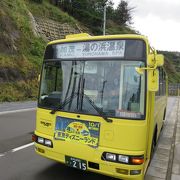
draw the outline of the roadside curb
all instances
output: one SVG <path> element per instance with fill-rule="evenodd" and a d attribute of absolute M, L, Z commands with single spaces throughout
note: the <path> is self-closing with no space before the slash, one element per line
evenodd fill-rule
<path fill-rule="evenodd" d="M 171 180 L 179 180 L 180 178 L 180 98 L 179 96 L 179 101 L 177 115 L 177 119 L 176 132 L 174 142 L 174 150 L 173 154 L 172 167 L 172 172 L 170 178 L 171 176 Z"/>

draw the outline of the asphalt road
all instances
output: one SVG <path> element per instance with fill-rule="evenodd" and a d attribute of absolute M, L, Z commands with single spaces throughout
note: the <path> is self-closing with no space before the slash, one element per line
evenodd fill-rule
<path fill-rule="evenodd" d="M 33 145 L 31 142 L 31 135 L 35 127 L 35 110 L 24 111 L 20 112 L 16 112 L 16 108 L 14 108 L 12 113 L 0 114 L 0 180 L 54 180 L 58 179 L 65 180 L 73 180 L 77 179 L 82 180 L 86 179 L 87 180 L 97 180 L 101 179 L 106 180 L 110 180 L 114 178 L 88 172 L 85 172 L 70 168 L 58 163 L 45 158 L 39 156 L 34 152 Z M 167 114 L 167 116 L 171 110 L 172 112 L 175 98 L 169 98 L 169 108 Z M 27 147 L 21 146 L 28 144 Z"/>
<path fill-rule="evenodd" d="M 1 114 L 0 112 L 0 153 L 2 153 L 10 150 L 17 147 L 28 143 L 31 142 L 31 135 L 35 128 L 35 110 L 32 110 L 28 111 L 16 112 L 5 114 Z"/>
<path fill-rule="evenodd" d="M 37 102 L 35 101 L 28 101 L 26 102 L 10 102 L 0 103 L 0 113 L 3 112 L 18 110 L 26 109 L 35 108 L 37 106 Z"/>

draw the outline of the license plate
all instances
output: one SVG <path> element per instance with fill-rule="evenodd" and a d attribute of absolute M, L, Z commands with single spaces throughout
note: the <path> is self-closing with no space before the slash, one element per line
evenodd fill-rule
<path fill-rule="evenodd" d="M 74 168 L 82 170 L 86 170 L 87 168 L 87 161 L 80 159 L 68 156 L 65 156 L 65 161 L 66 165 Z"/>

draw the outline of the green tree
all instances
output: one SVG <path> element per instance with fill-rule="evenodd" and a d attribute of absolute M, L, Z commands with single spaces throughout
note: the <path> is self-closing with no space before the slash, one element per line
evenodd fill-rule
<path fill-rule="evenodd" d="M 113 0 L 109 0 L 107 3 L 107 11 L 106 9 L 107 13 L 107 19 L 113 20 L 113 19 L 115 12 L 113 5 L 114 7 L 114 3 L 111 1 Z"/>
<path fill-rule="evenodd" d="M 118 5 L 117 9 L 115 9 L 114 17 L 114 21 L 118 24 L 123 26 L 127 26 L 128 24 L 132 24 L 132 12 L 134 9 L 134 7 L 129 7 L 128 2 L 124 0 L 121 0 L 119 4 Z"/>
<path fill-rule="evenodd" d="M 87 27 L 91 27 L 92 31 L 96 30 L 95 34 L 99 34 L 101 30 L 100 29 L 102 25 L 102 20 L 101 9 L 100 3 L 103 1 L 101 0 L 61 0 L 60 4 L 59 5 L 60 8 L 76 18 L 80 21 L 84 23 Z"/>
<path fill-rule="evenodd" d="M 86 25 L 86 26 L 91 28 L 94 34 L 102 34 L 103 18 L 103 14 L 105 3 L 106 5 L 107 20 L 115 20 L 113 19 L 115 16 L 115 11 L 114 9 L 112 0 L 48 0 L 53 4 L 59 6 L 62 10 L 68 13 L 73 16 Z"/>

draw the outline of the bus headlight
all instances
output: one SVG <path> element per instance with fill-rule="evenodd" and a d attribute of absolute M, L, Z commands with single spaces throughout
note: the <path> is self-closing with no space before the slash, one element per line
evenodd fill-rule
<path fill-rule="evenodd" d="M 109 161 L 113 162 L 126 164 L 133 165 L 140 165 L 144 163 L 144 155 L 137 156 L 127 155 L 118 154 L 109 152 L 103 152 L 103 155 L 102 153 L 101 159 L 105 161 Z"/>
<path fill-rule="evenodd" d="M 110 153 L 106 153 L 106 155 L 105 159 L 111 161 L 116 161 L 116 154 Z"/>
<path fill-rule="evenodd" d="M 34 134 L 32 136 L 32 140 L 35 142 L 45 146 L 53 148 L 53 142 L 51 140 L 38 136 Z"/>
<path fill-rule="evenodd" d="M 123 163 L 127 163 L 128 165 L 129 161 L 129 157 L 124 155 L 118 155 L 118 161 Z"/>
<path fill-rule="evenodd" d="M 40 137 L 38 137 L 37 140 L 38 143 L 43 144 L 44 144 L 44 138 Z"/>
<path fill-rule="evenodd" d="M 52 141 L 47 139 L 45 139 L 45 144 L 44 142 L 45 146 L 52 147 Z"/>

